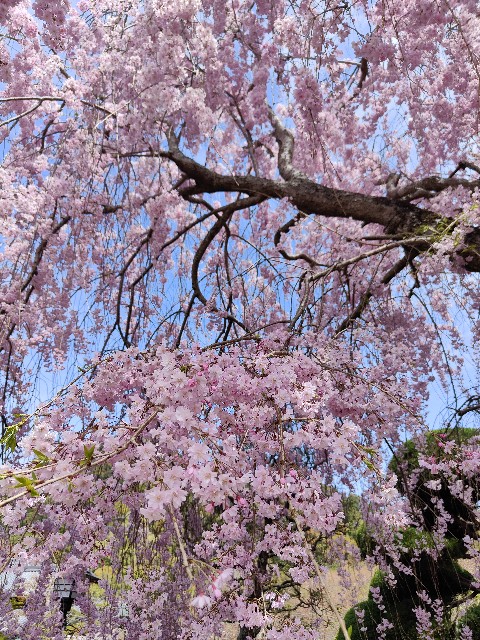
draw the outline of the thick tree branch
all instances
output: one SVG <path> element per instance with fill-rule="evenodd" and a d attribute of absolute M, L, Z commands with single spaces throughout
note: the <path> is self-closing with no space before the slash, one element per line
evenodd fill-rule
<path fill-rule="evenodd" d="M 302 214 L 312 214 L 335 218 L 350 218 L 366 224 L 377 224 L 383 227 L 386 233 L 404 239 L 407 246 L 410 237 L 414 235 L 431 236 L 431 242 L 426 241 L 422 250 L 427 250 L 438 238 L 438 224 L 444 224 L 445 218 L 434 212 L 416 205 L 411 201 L 417 198 L 432 197 L 443 190 L 462 186 L 472 190 L 480 185 L 480 181 L 455 178 L 455 173 L 464 168 L 475 169 L 464 162 L 448 178 L 430 177 L 399 188 L 400 175 L 392 174 L 386 182 L 388 196 L 384 197 L 368 195 L 325 186 L 317 183 L 293 168 L 294 137 L 292 133 L 281 124 L 277 116 L 270 112 L 275 137 L 279 146 L 278 166 L 281 180 L 248 175 L 224 175 L 206 167 L 185 155 L 180 149 L 178 140 L 171 131 L 168 136 L 169 149 L 157 154 L 174 162 L 191 183 L 178 191 L 185 198 L 204 193 L 241 193 L 266 199 L 287 199 Z M 457 255 L 463 259 L 465 269 L 472 272 L 480 272 L 480 233 L 473 231 L 465 237 L 465 243 L 457 249 Z M 296 216 L 275 234 L 274 243 L 278 246 L 282 234 L 287 232 L 302 216 Z M 317 263 L 310 257 L 303 255 L 291 256 L 284 252 L 285 259 L 304 259 L 313 266 Z M 448 218 L 452 231 L 456 224 Z"/>
<path fill-rule="evenodd" d="M 163 151 L 157 154 L 174 162 L 181 171 L 196 184 L 180 190 L 181 195 L 185 197 L 202 193 L 240 193 L 274 199 L 288 199 L 300 212 L 331 217 L 350 218 L 366 223 L 380 224 L 390 232 L 400 230 L 410 232 L 418 226 L 429 223 L 433 226 L 439 218 L 436 214 L 409 203 L 393 201 L 388 197 L 371 196 L 323 186 L 295 171 L 295 175 L 287 181 L 280 181 L 248 175 L 224 175 L 211 170 L 185 155 L 180 149 L 175 137 L 169 134 L 169 151 Z M 283 152 L 282 169 L 289 175 L 289 150 L 288 144 Z"/>

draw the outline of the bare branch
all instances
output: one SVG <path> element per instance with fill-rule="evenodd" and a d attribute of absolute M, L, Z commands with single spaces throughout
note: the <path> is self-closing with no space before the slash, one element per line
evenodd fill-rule
<path fill-rule="evenodd" d="M 346 330 L 351 325 L 353 321 L 359 318 L 367 306 L 373 295 L 370 287 L 362 296 L 358 304 L 349 316 L 339 324 L 333 335 L 337 336 Z M 387 272 L 381 280 L 381 284 L 387 284 L 406 267 L 413 258 L 419 253 L 413 249 L 392 266 Z"/>
<path fill-rule="evenodd" d="M 199 265 L 205 253 L 213 240 L 234 212 L 259 204 L 265 199 L 260 196 L 254 196 L 241 199 L 227 205 L 216 210 L 217 214 L 222 214 L 204 237 L 194 256 L 192 264 L 192 288 L 197 298 L 206 306 L 207 300 L 200 289 L 198 277 Z"/>
<path fill-rule="evenodd" d="M 401 180 L 402 175 L 398 173 L 390 173 L 385 182 L 388 197 L 394 200 L 402 200 L 410 202 L 421 199 L 429 199 L 446 189 L 453 188 L 463 187 L 471 191 L 480 187 L 480 179 L 472 180 L 453 177 L 460 171 L 468 169 L 480 174 L 480 168 L 471 163 L 465 162 L 460 162 L 454 170 L 445 178 L 438 176 L 431 176 L 415 181 L 411 180 L 403 186 L 398 186 Z"/>
<path fill-rule="evenodd" d="M 385 253 L 399 247 L 405 246 L 407 241 L 405 240 L 393 242 L 379 246 L 371 251 L 365 252 L 351 258 L 333 264 L 324 271 L 316 273 L 310 277 L 310 281 L 313 283 L 335 271 L 339 271 L 345 267 L 359 262 L 365 259 L 372 257 L 381 253 Z M 428 247 L 430 242 L 428 237 L 418 237 L 416 238 L 408 239 L 408 245 L 412 247 Z"/>

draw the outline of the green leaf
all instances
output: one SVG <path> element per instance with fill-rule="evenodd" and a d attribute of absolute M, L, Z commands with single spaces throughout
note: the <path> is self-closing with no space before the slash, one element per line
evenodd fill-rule
<path fill-rule="evenodd" d="M 30 485 L 32 484 L 32 482 L 28 477 L 22 476 L 13 476 L 15 480 L 16 480 L 18 484 L 15 486 L 20 487 Z"/>
<path fill-rule="evenodd" d="M 26 597 L 24 596 L 13 596 L 11 597 L 10 598 L 10 603 L 13 609 L 20 609 L 25 607 L 26 605 Z"/>
<path fill-rule="evenodd" d="M 33 449 L 33 451 L 39 463 L 46 463 L 50 462 L 50 458 L 47 455 L 36 449 Z"/>
<path fill-rule="evenodd" d="M 12 425 L 7 426 L 3 436 L 0 440 L 1 443 L 5 445 L 6 448 L 13 452 L 17 445 L 17 433 L 21 427 L 25 425 L 28 420 L 30 416 L 27 414 L 14 414 L 14 417 L 22 418 L 18 422 Z"/>
<path fill-rule="evenodd" d="M 8 426 L 5 431 L 4 435 L 1 439 L 1 443 L 5 445 L 6 449 L 8 449 L 13 452 L 17 445 L 17 440 L 16 436 L 18 430 L 21 425 L 17 423 L 18 424 Z"/>
<path fill-rule="evenodd" d="M 347 630 L 348 635 L 351 637 L 353 632 L 353 628 L 352 625 L 350 625 Z"/>
<path fill-rule="evenodd" d="M 17 485 L 15 485 L 15 488 L 23 488 L 31 494 L 29 495 L 36 496 L 41 495 L 35 490 L 34 481 L 36 478 L 32 480 L 32 479 L 25 476 L 13 476 L 16 481 L 17 481 Z"/>
<path fill-rule="evenodd" d="M 81 462 L 81 464 L 87 466 L 91 464 L 94 455 L 95 445 L 95 444 L 88 446 L 84 444 L 84 458 Z"/>

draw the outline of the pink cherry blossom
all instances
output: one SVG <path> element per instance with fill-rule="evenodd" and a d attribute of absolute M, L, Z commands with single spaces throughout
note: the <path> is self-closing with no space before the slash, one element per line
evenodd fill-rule
<path fill-rule="evenodd" d="M 212 603 L 212 598 L 204 594 L 201 594 L 197 596 L 191 601 L 191 605 L 199 609 L 209 608 Z"/>
<path fill-rule="evenodd" d="M 354 542 L 347 498 L 355 498 L 371 558 L 389 577 L 392 566 L 409 576 L 415 569 L 403 561 L 403 533 L 410 528 L 418 531 L 418 551 L 435 563 L 459 517 L 451 503 L 465 510 L 458 543 L 478 566 L 478 554 L 479 386 L 480 165 L 478 160 L 480 27 L 474 0 L 336 3 L 296 1 L 142 0 L 4 0 L 0 5 L 0 136 L 3 143 L 0 175 L 0 398 L 2 425 L 0 484 L 0 565 L 14 582 L 0 591 L 0 633 L 25 640 L 59 639 L 64 621 L 53 591 L 56 576 L 74 581 L 84 636 L 146 640 L 221 637 L 227 622 L 239 629 L 239 638 L 312 640 L 337 614 L 322 579 L 333 566 L 345 583 L 361 552 Z M 447 615 L 443 600 L 415 594 L 418 633 L 427 638 Z M 22 576 L 27 566 L 37 567 L 22 625 L 9 599 L 26 587 Z M 393 623 L 384 617 L 375 631 L 386 638 Z M 306 596 L 292 616 L 292 592 Z M 406 441 L 415 446 L 415 454 L 401 456 Z M 98 589 L 90 586 L 91 570 L 100 581 Z M 370 592 L 382 612 L 381 592 Z"/>

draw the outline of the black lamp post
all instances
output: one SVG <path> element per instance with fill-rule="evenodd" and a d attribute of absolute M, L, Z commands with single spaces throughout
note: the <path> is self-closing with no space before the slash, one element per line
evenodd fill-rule
<path fill-rule="evenodd" d="M 63 628 L 67 628 L 67 614 L 71 609 L 77 593 L 75 589 L 75 579 L 66 577 L 68 578 L 57 578 L 54 583 L 54 593 L 56 597 L 60 599 L 60 609 L 63 614 Z"/>
<path fill-rule="evenodd" d="M 98 583 L 100 580 L 100 578 L 94 574 L 91 570 L 86 570 L 85 575 L 85 576 L 89 583 L 94 584 L 98 584 Z"/>
<path fill-rule="evenodd" d="M 71 609 L 78 592 L 75 589 L 75 579 L 67 577 L 63 578 L 57 578 L 54 582 L 54 595 L 60 599 L 60 609 L 63 614 L 63 627 L 67 628 L 67 615 Z M 97 584 L 99 582 L 100 578 L 95 575 L 92 571 L 88 570 L 85 573 L 85 578 L 91 583 Z"/>

